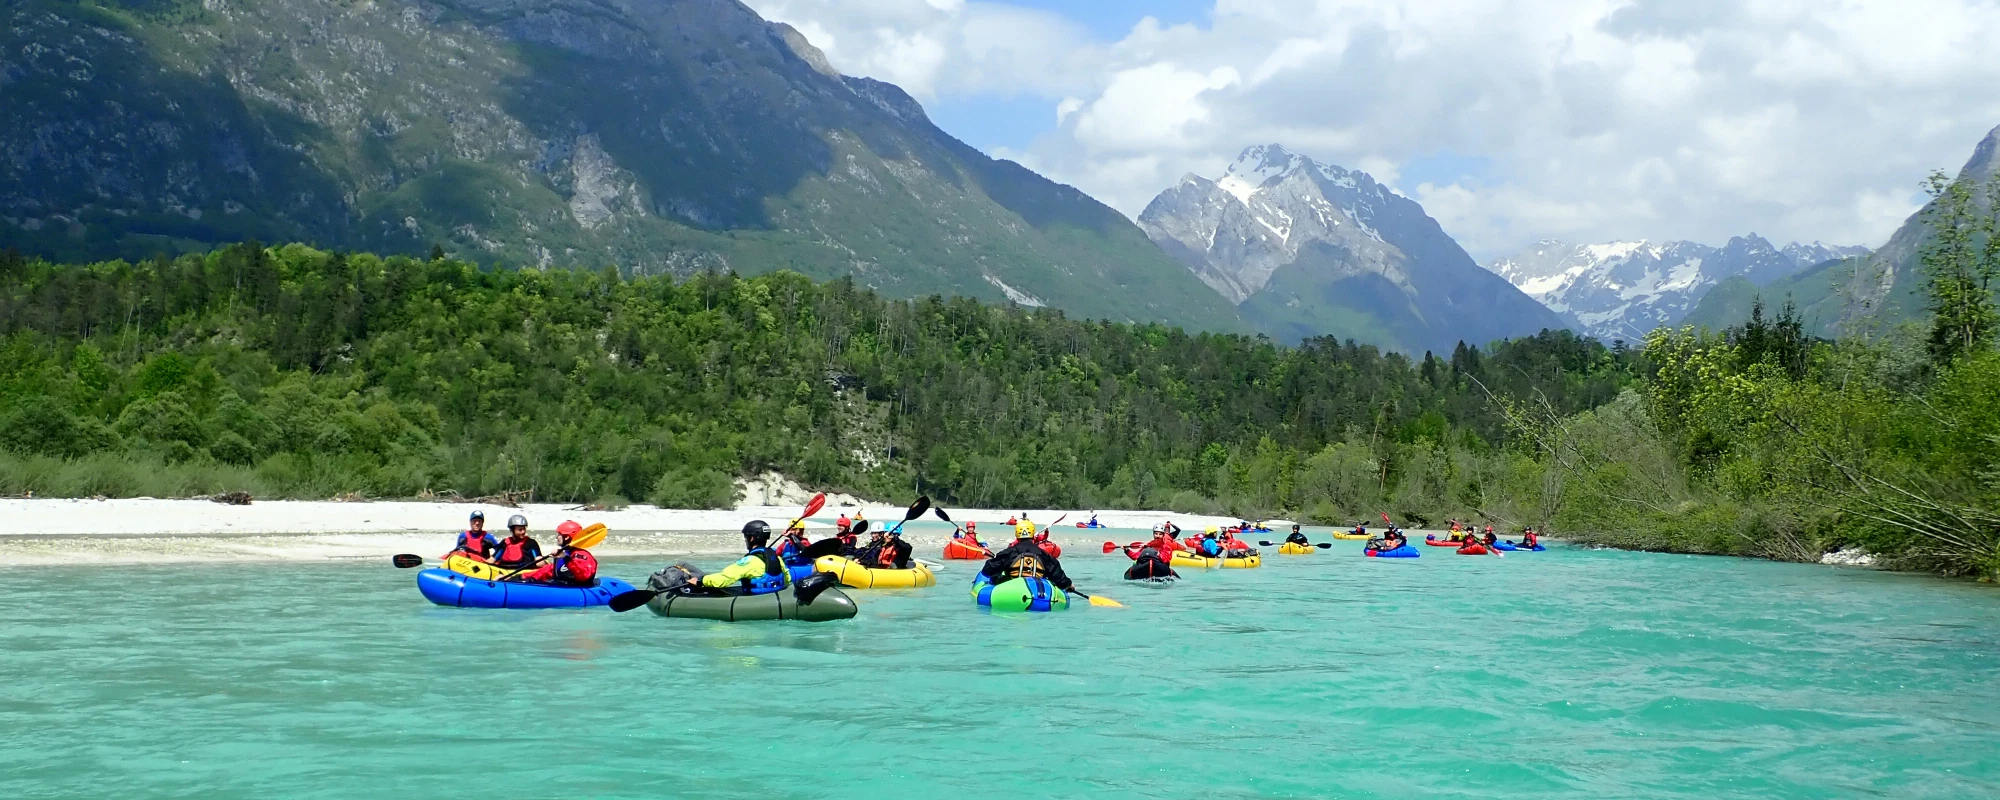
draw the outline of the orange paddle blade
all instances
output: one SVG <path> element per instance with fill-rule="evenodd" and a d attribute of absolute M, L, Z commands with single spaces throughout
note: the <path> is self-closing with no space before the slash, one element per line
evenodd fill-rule
<path fill-rule="evenodd" d="M 571 546 L 582 549 L 590 549 L 602 543 L 608 534 L 608 527 L 600 521 L 590 525 L 571 539 Z"/>
<path fill-rule="evenodd" d="M 799 516 L 800 519 L 811 517 L 824 507 L 826 500 L 826 496 L 824 492 L 814 495 L 806 505 L 803 511 Z"/>

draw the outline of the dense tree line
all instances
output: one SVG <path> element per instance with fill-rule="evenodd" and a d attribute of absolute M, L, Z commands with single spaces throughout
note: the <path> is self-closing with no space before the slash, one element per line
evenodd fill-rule
<path fill-rule="evenodd" d="M 1556 517 L 1580 539 L 1614 546 L 1811 560 L 1832 549 L 1857 546 L 1898 566 L 2000 579 L 2000 319 L 1993 293 L 2000 275 L 2000 180 L 1983 186 L 1932 179 L 1929 236 L 1919 251 L 1929 318 L 1909 322 L 1884 337 L 1825 341 L 1808 338 L 1789 304 L 1767 323 L 1760 303 L 1745 324 L 1717 334 L 1689 329 L 1654 331 L 1645 344 L 1646 375 L 1633 391 L 1616 401 L 1572 416 L 1521 405 L 1509 409 L 1519 431 L 1537 442 L 1537 459 L 1560 476 Z"/>
<path fill-rule="evenodd" d="M 1325 338 L 1283 348 L 1266 339 L 1070 319 L 1057 312 L 942 298 L 888 300 L 845 280 L 819 284 L 795 273 L 628 278 L 615 271 L 490 271 L 444 258 L 416 259 L 245 244 L 169 260 L 62 265 L 10 256 L 0 263 L 0 493 L 178 495 L 234 490 L 289 497 L 524 494 L 541 500 L 729 504 L 734 478 L 773 469 L 814 485 L 894 498 L 920 492 L 967 506 L 1150 507 L 1256 515 L 1296 512 L 1330 521 L 1393 514 L 1515 517 L 1541 471 L 1492 398 L 1540 398 L 1565 415 L 1611 402 L 1640 370 L 1640 355 L 1561 332 L 1416 358 Z"/>

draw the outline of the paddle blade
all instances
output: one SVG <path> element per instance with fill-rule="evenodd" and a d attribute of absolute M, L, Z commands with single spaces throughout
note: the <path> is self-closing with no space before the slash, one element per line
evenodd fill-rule
<path fill-rule="evenodd" d="M 946 512 L 942 507 L 936 507 L 932 509 L 933 514 L 941 520 L 948 522 L 953 522 Z"/>
<path fill-rule="evenodd" d="M 826 496 L 824 491 L 813 496 L 806 505 L 799 517 L 800 519 L 811 517 L 824 507 L 826 500 Z"/>
<path fill-rule="evenodd" d="M 608 527 L 599 521 L 591 525 L 571 539 L 571 546 L 580 549 L 590 549 L 602 543 L 608 535 Z"/>
<path fill-rule="evenodd" d="M 864 535 L 867 531 L 870 523 L 866 520 L 861 520 L 850 529 L 851 533 L 856 536 Z"/>
<path fill-rule="evenodd" d="M 1274 542 L 1261 540 L 1258 542 L 1259 546 L 1267 547 L 1274 546 Z"/>
<path fill-rule="evenodd" d="M 837 538 L 828 538 L 810 544 L 802 551 L 802 555 L 808 558 L 816 560 L 821 557 L 832 555 L 838 555 L 842 552 L 843 542 Z"/>
<path fill-rule="evenodd" d="M 1323 549 L 1329 549 L 1333 547 L 1333 543 L 1329 542 L 1323 542 L 1319 543 L 1315 543 L 1314 546 Z"/>
<path fill-rule="evenodd" d="M 398 568 L 411 568 L 423 566 L 424 561 L 422 557 L 414 554 L 397 554 L 391 557 L 393 565 Z"/>
<path fill-rule="evenodd" d="M 1379 512 L 1385 524 L 1392 525 L 1393 527 L 1393 523 L 1389 516 L 1384 512 Z"/>
<path fill-rule="evenodd" d="M 917 518 L 923 515 L 931 506 L 931 500 L 926 496 L 921 496 L 907 511 L 904 520 L 906 522 Z"/>
<path fill-rule="evenodd" d="M 612 611 L 620 613 L 632 610 L 644 605 L 660 593 L 650 590 L 633 590 L 622 593 L 611 598 L 609 605 Z"/>
<path fill-rule="evenodd" d="M 1103 553 L 1108 554 L 1120 548 L 1113 542 L 1107 541 L 1103 543 Z"/>
<path fill-rule="evenodd" d="M 1049 524 L 1048 528 L 1053 528 L 1058 525 L 1059 525 L 1067 518 L 1067 514 L 1060 516 L 1053 522 Z"/>
<path fill-rule="evenodd" d="M 1099 595 L 1093 595 L 1088 597 L 1090 605 L 1096 607 L 1101 607 L 1122 608 L 1126 606 L 1110 598 Z"/>

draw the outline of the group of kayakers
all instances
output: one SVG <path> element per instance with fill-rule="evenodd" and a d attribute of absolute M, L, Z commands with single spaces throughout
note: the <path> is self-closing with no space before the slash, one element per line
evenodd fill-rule
<path fill-rule="evenodd" d="M 509 571 L 501 580 L 576 586 L 591 586 L 597 571 L 596 558 L 587 550 L 574 544 L 583 527 L 569 519 L 557 526 L 558 550 L 545 556 L 522 514 L 511 515 L 504 539 L 486 531 L 484 511 L 474 511 L 450 553 Z M 793 520 L 773 547 L 770 524 L 755 519 L 742 528 L 746 554 L 718 572 L 704 576 L 698 583 L 709 590 L 740 594 L 758 594 L 778 591 L 790 585 L 791 568 L 813 564 L 803 520 Z M 977 537 L 975 522 L 968 522 L 952 536 L 954 541 L 990 554 L 980 572 L 996 583 L 1015 577 L 1040 577 L 1066 592 L 1073 589 L 1059 562 L 1061 549 L 1022 512 L 1006 521 L 1014 530 L 1014 542 L 995 553 Z M 1177 551 L 1210 558 L 1241 558 L 1258 552 L 1236 536 L 1240 528 L 1207 527 L 1200 535 L 1182 538 L 1183 530 L 1169 520 L 1152 526 L 1152 539 L 1137 545 L 1126 580 L 1179 578 L 1171 563 Z M 908 569 L 914 567 L 913 546 L 900 537 L 900 527 L 870 531 L 868 543 L 859 543 L 859 533 L 868 527 L 858 511 L 853 518 L 841 514 L 833 538 L 840 543 L 837 553 L 869 568 Z M 1497 540 L 1491 524 L 1482 532 L 1452 520 L 1449 541 L 1492 546 Z M 1365 548 L 1381 553 L 1407 545 L 1406 535 L 1391 523 L 1380 537 L 1369 538 Z M 1284 541 L 1300 545 L 1312 544 L 1295 523 Z M 1523 531 L 1522 547 L 1533 548 L 1539 539 L 1529 527 Z M 1358 522 L 1351 533 L 1365 536 L 1366 525 Z"/>
<path fill-rule="evenodd" d="M 453 550 L 446 556 L 460 556 L 508 571 L 500 580 L 575 586 L 589 586 L 594 582 L 597 570 L 596 560 L 588 550 L 573 545 L 573 541 L 584 528 L 576 522 L 568 519 L 557 526 L 558 549 L 545 557 L 538 541 L 528 534 L 528 522 L 524 515 L 512 515 L 507 522 L 508 536 L 500 539 L 485 530 L 485 514 L 476 510 L 471 513 L 466 530 L 458 534 Z"/>

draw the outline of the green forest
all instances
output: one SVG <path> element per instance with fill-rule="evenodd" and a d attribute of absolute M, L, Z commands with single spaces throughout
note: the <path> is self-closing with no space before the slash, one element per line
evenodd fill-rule
<path fill-rule="evenodd" d="M 970 507 L 1152 508 L 1345 524 L 1387 513 L 1407 524 L 1469 519 L 1621 547 L 1803 560 L 1857 545 L 1896 565 L 1992 579 L 2000 568 L 2000 382 L 1991 283 L 2000 270 L 1992 228 L 1966 194 L 1924 255 L 1932 319 L 1886 339 L 1829 341 L 1807 337 L 1790 308 L 1722 332 L 1660 330 L 1636 349 L 1556 332 L 1414 358 L 1323 337 L 1285 348 L 1268 339 L 1066 318 L 1061 312 L 943 298 L 890 300 L 845 280 L 819 283 L 792 272 L 628 278 L 617 271 L 489 270 L 446 258 L 389 257 L 250 243 L 172 259 L 65 266 L 11 254 L 0 258 L 0 495 L 189 496 L 242 490 L 260 498 L 503 496 L 533 501 L 707 507 L 733 504 L 735 478 L 775 470 L 815 487 L 891 499 L 924 493 L 945 504 Z"/>

